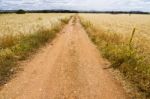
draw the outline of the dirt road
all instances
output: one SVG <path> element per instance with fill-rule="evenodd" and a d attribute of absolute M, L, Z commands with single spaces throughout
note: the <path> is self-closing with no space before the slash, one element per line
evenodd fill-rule
<path fill-rule="evenodd" d="M 106 69 L 104 71 L 104 62 L 95 46 L 93 45 L 88 36 L 81 25 L 78 19 L 74 22 L 72 18 L 68 25 L 62 30 L 60 34 L 53 42 L 53 44 L 49 44 L 45 47 L 36 55 L 28 62 L 24 63 L 24 71 L 18 73 L 16 77 L 7 84 L 4 87 L 0 92 L 0 99 L 128 99 L 126 94 L 122 87 Z"/>

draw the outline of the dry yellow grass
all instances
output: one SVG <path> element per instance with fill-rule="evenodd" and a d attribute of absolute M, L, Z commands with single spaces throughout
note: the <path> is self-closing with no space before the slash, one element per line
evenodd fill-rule
<path fill-rule="evenodd" d="M 70 18 L 70 15 L 68 14 L 24 14 L 20 15 L 14 14 L 0 14 L 0 86 L 6 83 L 16 71 L 17 68 L 18 70 L 17 64 L 20 60 L 24 60 L 28 57 L 29 57 L 31 53 L 35 52 L 35 50 L 44 45 L 48 42 L 52 41 L 56 36 L 57 33 L 63 28 L 65 24 L 67 24 Z"/>
<path fill-rule="evenodd" d="M 53 14 L 0 14 L 0 36 L 7 34 L 17 34 L 24 33 L 22 34 L 32 33 L 36 32 L 38 29 L 42 27 L 47 28 L 49 29 L 50 27 L 58 22 L 58 19 L 63 18 L 69 16 L 69 14 L 59 14 L 55 13 L 57 14 L 51 13 Z"/>
<path fill-rule="evenodd" d="M 138 46 L 141 46 L 142 49 L 144 49 L 145 53 L 150 53 L 150 44 L 149 46 L 150 40 L 150 15 L 146 15 L 134 14 L 131 15 L 127 14 L 115 14 L 117 15 L 109 14 L 81 14 L 79 15 L 85 19 L 85 20 L 90 21 L 95 28 L 106 33 L 115 33 L 120 35 L 124 38 L 121 39 L 125 39 L 127 40 L 130 38 L 132 31 L 135 27 L 135 30 L 136 28 L 134 38 L 134 42 L 138 43 Z M 129 38 L 127 39 L 125 38 Z M 145 47 L 142 47 L 143 46 Z"/>
<path fill-rule="evenodd" d="M 115 15 L 109 14 L 81 14 L 81 16 L 82 16 L 90 21 L 91 21 L 91 22 L 94 26 L 95 27 L 100 28 L 106 31 L 107 32 L 112 32 L 119 33 L 127 35 L 130 33 L 131 34 L 133 28 L 136 28 L 136 34 L 141 35 L 145 35 L 146 37 L 150 35 L 150 15 L 136 15 L 120 14 Z"/>
<path fill-rule="evenodd" d="M 150 98 L 150 44 L 149 46 L 150 40 L 150 15 L 128 15 L 120 14 L 116 15 L 104 14 L 81 14 L 81 22 L 85 28 L 91 39 L 98 47 L 101 52 L 102 55 L 109 60 L 112 64 L 110 67 L 120 70 L 128 80 L 132 82 L 133 86 L 136 87 L 141 94 L 140 96 L 135 95 L 135 99 L 141 99 L 137 97 L 142 97 L 142 99 L 148 99 Z M 136 94 L 136 91 L 132 93 Z"/>
<path fill-rule="evenodd" d="M 136 14 L 138 15 L 132 14 L 134 15 L 124 14 L 115 14 L 117 15 L 109 14 L 81 14 L 79 15 L 85 19 L 85 20 L 90 21 L 95 28 L 100 31 L 102 31 L 109 34 L 109 33 L 111 34 L 115 33 L 121 35 L 122 37 L 122 39 L 126 40 L 127 43 L 131 37 L 132 31 L 135 27 L 135 33 L 133 41 L 139 45 L 136 46 L 141 46 L 141 50 L 142 49 L 147 53 L 149 54 L 150 52 L 150 44 L 149 46 L 150 40 L 150 15 L 144 15 Z"/>

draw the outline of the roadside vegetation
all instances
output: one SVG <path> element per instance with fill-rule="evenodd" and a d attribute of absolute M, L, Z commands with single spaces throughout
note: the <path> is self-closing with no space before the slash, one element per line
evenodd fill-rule
<path fill-rule="evenodd" d="M 92 41 L 95 43 L 100 51 L 104 58 L 108 59 L 111 63 L 111 66 L 107 68 L 112 68 L 117 69 L 123 74 L 126 79 L 131 82 L 131 85 L 137 89 L 138 93 L 134 93 L 134 98 L 137 99 L 149 99 L 150 97 L 150 53 L 149 49 L 150 47 L 146 44 L 150 41 L 141 36 L 135 36 L 136 30 L 136 28 L 133 28 L 132 32 L 125 36 L 123 34 L 119 33 L 105 31 L 99 27 L 100 28 L 97 28 L 88 20 L 83 17 L 81 17 L 81 23 L 87 32 Z"/>
<path fill-rule="evenodd" d="M 38 29 L 32 33 L 20 34 L 6 34 L 2 36 L 0 36 L 0 85 L 2 85 L 6 83 L 17 70 L 19 66 L 18 67 L 18 62 L 27 59 L 30 55 L 31 57 L 32 53 L 36 52 L 37 49 L 44 45 L 48 42 L 51 42 L 56 36 L 59 31 L 63 28 L 65 24 L 67 24 L 70 18 L 68 17 L 64 18 L 59 19 L 59 21 L 48 28 L 42 27 Z"/>

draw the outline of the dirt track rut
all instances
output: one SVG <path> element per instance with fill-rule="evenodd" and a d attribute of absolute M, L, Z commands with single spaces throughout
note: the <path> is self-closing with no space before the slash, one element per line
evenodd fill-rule
<path fill-rule="evenodd" d="M 77 17 L 75 24 L 72 18 L 69 23 L 65 28 L 61 31 L 59 36 L 52 42 L 54 44 L 49 44 L 45 47 L 41 49 L 41 51 L 34 56 L 29 62 L 24 63 L 24 71 L 18 73 L 16 77 L 7 84 L 4 87 L 0 92 L 0 99 L 128 99 L 127 95 L 121 85 L 114 78 L 108 71 L 103 69 L 104 65 L 104 62 L 95 46 L 93 44 L 88 37 L 85 31 L 81 25 Z"/>

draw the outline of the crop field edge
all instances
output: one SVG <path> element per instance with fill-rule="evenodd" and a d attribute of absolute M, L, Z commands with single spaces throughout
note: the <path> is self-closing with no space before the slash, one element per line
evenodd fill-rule
<path fill-rule="evenodd" d="M 97 30 L 90 21 L 87 20 L 80 16 L 80 21 L 82 25 L 87 33 L 92 42 L 97 46 L 100 52 L 100 54 L 102 54 L 104 58 L 108 59 L 111 63 L 111 66 L 107 68 L 107 69 L 111 68 L 119 70 L 123 75 L 126 80 L 130 82 L 130 83 L 137 93 L 131 92 L 131 93 L 134 98 L 147 99 L 150 97 L 150 75 L 148 75 L 142 71 L 137 71 L 136 68 L 135 64 L 131 64 L 133 59 L 133 62 L 138 63 L 143 56 L 141 56 L 139 58 L 138 53 L 140 55 L 133 47 L 132 40 L 134 36 L 134 32 L 135 30 L 133 28 L 132 35 L 129 39 L 129 43 L 128 41 L 125 45 L 125 43 L 121 41 L 122 36 L 118 34 L 113 34 L 107 35 L 109 34 L 105 33 L 102 31 Z M 99 36 L 94 34 L 94 33 L 98 33 L 102 35 Z M 136 58 L 138 55 L 139 59 L 139 60 L 137 59 L 136 61 Z M 122 56 L 119 56 L 119 54 L 122 54 Z M 120 53 L 118 52 L 119 50 L 120 52 Z M 146 63 L 143 64 L 146 65 Z M 131 62 L 130 60 L 131 58 Z M 115 41 L 117 42 L 114 42 Z M 132 68 L 133 67 L 135 68 Z"/>
<path fill-rule="evenodd" d="M 3 37 L 1 37 L 3 40 L 0 45 L 1 45 L 0 52 L 0 86 L 1 86 L 7 83 L 18 70 L 19 69 L 18 62 L 24 60 L 28 59 L 29 56 L 33 55 L 37 50 L 38 49 L 42 46 L 44 46 L 47 42 L 51 42 L 56 36 L 56 33 L 59 33 L 63 28 L 69 21 L 71 17 L 66 17 L 61 19 L 60 18 L 60 23 L 55 25 L 50 29 L 47 29 L 41 28 L 36 32 L 31 34 L 19 35 L 17 37 L 12 35 L 7 35 Z"/>

